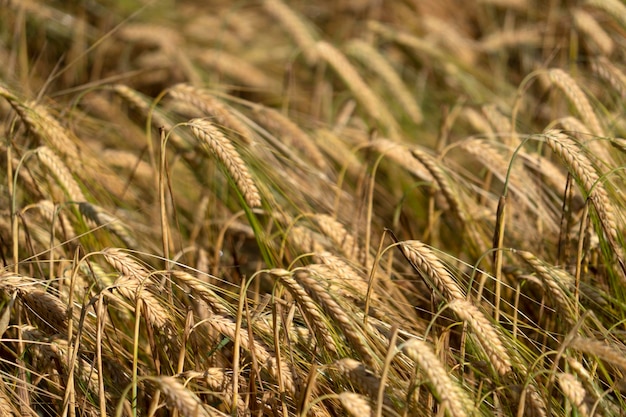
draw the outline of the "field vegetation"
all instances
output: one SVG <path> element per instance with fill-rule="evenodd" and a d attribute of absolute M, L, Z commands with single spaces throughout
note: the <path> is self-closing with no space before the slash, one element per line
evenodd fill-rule
<path fill-rule="evenodd" d="M 392 1 L 208 0 L 97 0 L 84 1 L 0 0 L 0 261 L 0 414 L 4 416 L 275 416 L 618 416 L 626 414 L 626 221 L 626 6 L 621 0 L 404 0 Z"/>

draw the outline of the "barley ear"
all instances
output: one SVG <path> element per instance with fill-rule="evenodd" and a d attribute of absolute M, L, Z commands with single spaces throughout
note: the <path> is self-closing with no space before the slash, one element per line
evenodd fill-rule
<path fill-rule="evenodd" d="M 215 156 L 222 164 L 233 180 L 249 207 L 261 207 L 261 198 L 258 190 L 248 168 L 236 150 L 231 141 L 228 140 L 223 133 L 210 122 L 202 119 L 193 119 L 188 123 L 193 133 L 200 142 L 206 152 Z"/>

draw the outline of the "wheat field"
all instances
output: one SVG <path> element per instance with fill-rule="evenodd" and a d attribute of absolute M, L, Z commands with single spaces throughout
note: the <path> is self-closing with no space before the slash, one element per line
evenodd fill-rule
<path fill-rule="evenodd" d="M 85 1 L 0 0 L 0 161 L 0 415 L 33 417 L 240 416 L 395 416 L 626 416 L 626 170 L 626 5 L 620 0 L 405 0 L 391 1 L 209 0 L 119 0 Z"/>

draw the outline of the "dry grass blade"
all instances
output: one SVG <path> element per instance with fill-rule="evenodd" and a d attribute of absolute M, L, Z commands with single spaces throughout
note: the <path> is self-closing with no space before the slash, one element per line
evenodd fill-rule
<path fill-rule="evenodd" d="M 211 122 L 200 119 L 194 119 L 189 122 L 192 131 L 204 147 L 206 152 L 215 155 L 222 164 L 235 183 L 249 207 L 257 207 L 261 206 L 261 197 L 247 166 L 241 158 L 232 144 L 224 135 L 221 131 L 214 126 Z"/>

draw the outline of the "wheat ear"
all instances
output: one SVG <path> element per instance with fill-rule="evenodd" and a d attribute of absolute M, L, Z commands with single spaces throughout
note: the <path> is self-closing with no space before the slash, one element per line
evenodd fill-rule
<path fill-rule="evenodd" d="M 339 304 L 333 297 L 316 279 L 311 276 L 312 271 L 304 270 L 299 270 L 294 273 L 295 280 L 307 289 L 312 298 L 316 300 L 324 309 L 331 318 L 335 320 L 352 346 L 361 356 L 364 361 L 369 364 L 373 364 L 375 361 L 365 340 L 363 333 L 354 320 L 347 314 L 346 309 Z"/>
<path fill-rule="evenodd" d="M 192 296 L 198 297 L 207 303 L 215 313 L 224 316 L 228 316 L 231 314 L 230 310 L 225 307 L 226 302 L 219 297 L 205 282 L 184 271 L 175 270 L 170 272 L 175 280 L 187 286 Z"/>
<path fill-rule="evenodd" d="M 366 397 L 362 395 L 356 393 L 350 392 L 344 392 L 339 394 L 339 398 L 343 406 L 350 416 L 355 417 L 373 417 L 372 409 L 370 403 Z"/>
<path fill-rule="evenodd" d="M 414 122 L 420 124 L 423 120 L 423 114 L 415 99 L 396 71 L 384 56 L 378 50 L 368 43 L 360 39 L 356 39 L 349 42 L 346 46 L 347 52 L 361 61 L 363 65 L 369 68 L 386 83 L 390 91 L 402 106 L 404 110 Z"/>
<path fill-rule="evenodd" d="M 595 355 L 603 360 L 611 363 L 625 370 L 626 370 L 626 350 L 623 348 L 618 348 L 605 343 L 599 340 L 577 336 L 574 337 L 569 346 L 574 349 L 591 355 Z"/>
<path fill-rule="evenodd" d="M 271 108 L 259 105 L 253 106 L 253 113 L 255 120 L 280 139 L 288 146 L 292 146 L 299 150 L 319 168 L 325 171 L 329 167 L 322 153 L 311 137 L 306 133 L 295 123 L 285 115 Z"/>
<path fill-rule="evenodd" d="M 61 186 L 62 186 L 70 200 L 74 202 L 82 202 L 86 200 L 84 195 L 80 187 L 69 170 L 59 157 L 49 148 L 45 146 L 37 148 L 37 156 L 40 162 L 48 168 L 54 175 Z"/>
<path fill-rule="evenodd" d="M 138 248 L 139 244 L 118 218 L 110 214 L 100 207 L 94 204 L 86 202 L 79 203 L 79 211 L 86 217 L 94 222 L 98 226 L 103 226 L 121 239 L 128 248 Z"/>
<path fill-rule="evenodd" d="M 214 120 L 215 124 L 220 125 L 227 129 L 236 133 L 243 139 L 246 144 L 252 144 L 254 141 L 253 134 L 251 131 L 226 104 L 212 95 L 206 90 L 186 84 L 178 84 L 168 89 L 168 94 L 174 99 L 192 105 L 198 112 L 204 116 L 211 116 Z"/>
<path fill-rule="evenodd" d="M 604 136 L 603 130 L 597 117 L 586 96 L 573 78 L 563 70 L 558 68 L 553 68 L 548 71 L 548 76 L 551 82 L 563 92 L 578 111 L 583 120 L 594 135 L 600 136 Z M 602 151 L 606 154 L 606 150 Z"/>
<path fill-rule="evenodd" d="M 619 0 L 586 0 L 585 4 L 589 5 L 604 11 L 611 15 L 614 19 L 620 23 L 622 27 L 626 27 L 626 5 Z"/>
<path fill-rule="evenodd" d="M 264 0 L 263 6 L 268 13 L 278 20 L 288 34 L 292 36 L 295 42 L 302 51 L 308 63 L 313 64 L 316 59 L 315 48 L 316 38 L 306 21 L 283 2 L 280 0 Z"/>
<path fill-rule="evenodd" d="M 472 407 L 472 402 L 458 384 L 454 382 L 437 356 L 427 342 L 417 339 L 412 339 L 405 343 L 402 349 L 407 356 L 416 362 L 416 367 L 419 367 L 426 375 L 430 383 L 431 388 L 442 405 L 447 409 L 449 414 L 454 417 L 469 417 L 469 411 Z"/>
<path fill-rule="evenodd" d="M 57 152 L 66 157 L 68 161 L 79 164 L 81 160 L 77 145 L 74 142 L 65 128 L 51 115 L 46 107 L 40 104 L 33 102 L 29 102 L 22 104 L 14 101 L 10 101 L 13 107 L 27 125 L 41 141 Z"/>
<path fill-rule="evenodd" d="M 328 328 L 328 324 L 324 318 L 322 313 L 318 305 L 314 301 L 292 276 L 289 271 L 277 269 L 269 270 L 270 275 L 281 282 L 298 303 L 305 317 L 307 317 L 312 329 L 317 336 L 321 344 L 330 352 L 337 354 L 337 349 L 335 343 Z"/>
<path fill-rule="evenodd" d="M 349 259 L 354 260 L 358 255 L 360 251 L 357 245 L 355 237 L 345 229 L 343 224 L 331 216 L 324 214 L 315 214 L 312 217 L 323 234 L 330 238 L 333 244 Z"/>
<path fill-rule="evenodd" d="M 214 329 L 233 340 L 237 337 L 240 338 L 240 346 L 245 349 L 252 351 L 261 365 L 266 367 L 272 376 L 277 380 L 279 375 L 282 377 L 283 386 L 293 395 L 297 392 L 293 373 L 287 364 L 282 360 L 280 370 L 278 369 L 276 356 L 271 353 L 269 347 L 263 342 L 255 338 L 250 342 L 247 329 L 242 327 L 238 335 L 235 333 L 236 325 L 231 318 L 214 315 L 207 321 Z"/>
<path fill-rule="evenodd" d="M 330 65 L 341 78 L 360 104 L 361 104 L 369 116 L 381 123 L 388 128 L 391 134 L 397 131 L 396 123 L 392 115 L 387 109 L 383 102 L 366 83 L 343 53 L 342 53 L 328 42 L 320 41 L 316 45 L 316 51 L 322 59 Z"/>
<path fill-rule="evenodd" d="M 35 314 L 30 315 L 40 326 L 41 330 L 51 334 L 59 333 L 64 334 L 68 331 L 68 308 L 66 304 L 57 297 L 44 291 L 24 287 L 19 290 L 20 297 L 28 307 L 29 310 Z"/>
<path fill-rule="evenodd" d="M 381 138 L 373 141 L 370 146 L 378 152 L 387 156 L 417 178 L 421 180 L 432 182 L 433 178 L 427 168 L 416 159 L 408 148 L 401 144 L 390 140 Z"/>
<path fill-rule="evenodd" d="M 448 176 L 435 158 L 421 149 L 413 148 L 410 153 L 427 169 L 434 179 L 438 187 L 447 201 L 449 206 L 452 211 L 461 221 L 466 221 L 464 212 L 461 208 L 461 204 L 457 197 L 458 193 L 455 193 L 452 189 L 450 182 L 447 178 Z"/>
<path fill-rule="evenodd" d="M 589 407 L 585 402 L 586 392 L 581 383 L 576 378 L 574 375 L 566 373 L 561 373 L 558 377 L 559 384 L 565 395 L 568 399 L 576 408 L 580 413 L 582 417 L 587 417 L 591 416 Z"/>
<path fill-rule="evenodd" d="M 546 132 L 542 135 L 552 151 L 560 157 L 587 194 L 600 220 L 601 225 L 608 242 L 616 257 L 622 270 L 622 277 L 626 280 L 626 265 L 622 247 L 620 243 L 619 230 L 615 216 L 613 206 L 606 190 L 596 170 L 589 159 L 582 153 L 580 148 L 571 138 L 559 131 L 551 130 Z"/>
<path fill-rule="evenodd" d="M 591 70 L 599 77 L 607 82 L 619 95 L 622 99 L 626 99 L 626 74 L 611 62 L 608 58 L 601 56 L 591 62 Z"/>
<path fill-rule="evenodd" d="M 504 345 L 498 332 L 480 309 L 470 302 L 464 299 L 456 299 L 449 304 L 449 307 L 455 312 L 458 317 L 470 324 L 484 351 L 490 359 L 493 366 L 500 375 L 504 375 L 511 370 L 511 359 Z"/>
<path fill-rule="evenodd" d="M 154 380 L 159 389 L 165 396 L 166 400 L 171 407 L 177 409 L 183 417 L 205 417 L 222 416 L 226 417 L 227 415 L 211 407 L 205 406 L 199 398 L 193 392 L 188 389 L 174 377 L 164 376 Z"/>
<path fill-rule="evenodd" d="M 580 8 L 576 8 L 572 12 L 574 23 L 579 31 L 595 44 L 603 55 L 610 55 L 614 48 L 614 43 L 612 39 L 593 16 L 589 13 Z"/>
<path fill-rule="evenodd" d="M 210 122 L 202 119 L 193 119 L 188 123 L 193 133 L 200 141 L 206 152 L 214 155 L 222 164 L 235 183 L 249 207 L 259 207 L 261 204 L 261 197 L 248 168 L 237 152 L 231 141 L 226 138 L 223 133 Z"/>
<path fill-rule="evenodd" d="M 432 250 L 423 243 L 415 240 L 400 242 L 400 247 L 403 253 L 415 269 L 421 273 L 433 289 L 438 289 L 447 300 L 465 300 L 465 295 L 450 273 Z"/>

